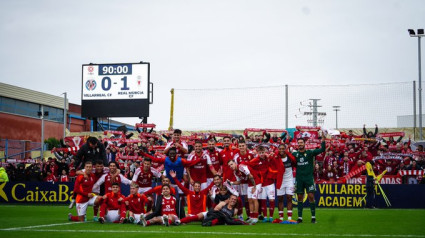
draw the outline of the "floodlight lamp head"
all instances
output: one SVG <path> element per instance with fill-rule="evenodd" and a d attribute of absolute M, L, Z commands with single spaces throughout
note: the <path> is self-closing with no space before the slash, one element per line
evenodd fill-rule
<path fill-rule="evenodd" d="M 411 36 L 415 36 L 416 35 L 414 30 L 412 29 L 408 29 L 409 35 Z"/>
<path fill-rule="evenodd" d="M 417 32 L 418 35 L 422 35 L 423 37 L 424 33 L 424 29 L 418 29 Z"/>

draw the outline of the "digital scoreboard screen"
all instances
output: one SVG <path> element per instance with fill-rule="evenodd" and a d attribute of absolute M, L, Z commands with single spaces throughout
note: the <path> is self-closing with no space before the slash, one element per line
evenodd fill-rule
<path fill-rule="evenodd" d="M 149 117 L 150 87 L 149 71 L 150 63 L 121 63 L 119 64 L 87 64 L 82 66 L 82 117 Z"/>

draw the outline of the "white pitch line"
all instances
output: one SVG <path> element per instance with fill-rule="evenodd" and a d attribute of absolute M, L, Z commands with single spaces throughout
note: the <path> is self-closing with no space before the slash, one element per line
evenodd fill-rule
<path fill-rule="evenodd" d="M 424 238 L 425 235 L 404 235 L 378 234 L 319 234 L 297 233 L 255 233 L 233 232 L 207 232 L 185 231 L 178 231 L 172 230 L 173 233 L 193 235 L 195 234 L 202 235 L 235 235 L 258 236 L 303 236 L 330 237 L 399 237 L 420 238 Z M 141 230 L 137 231 L 119 230 L 63 230 L 41 229 L 31 229 L 30 232 L 59 232 L 90 233 L 137 233 L 164 234 L 168 234 L 170 231 L 147 231 Z M 19 231 L 19 229 L 13 229 L 12 231 Z M 21 231 L 26 229 L 20 229 Z"/>
<path fill-rule="evenodd" d="M 0 231 L 10 231 L 15 230 L 28 229 L 44 227 L 60 226 L 62 225 L 79 224 L 83 224 L 83 222 L 67 222 L 69 223 L 64 223 L 50 224 L 42 225 L 30 226 L 22 227 L 6 228 L 0 229 Z"/>

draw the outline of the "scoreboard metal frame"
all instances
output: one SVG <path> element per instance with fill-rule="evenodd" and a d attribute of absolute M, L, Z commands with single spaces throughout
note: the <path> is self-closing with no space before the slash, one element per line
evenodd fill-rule
<path fill-rule="evenodd" d="M 153 104 L 153 85 L 150 81 L 150 63 L 146 62 L 141 62 L 137 63 L 119 63 L 97 64 L 82 64 L 82 87 L 81 94 L 82 116 L 87 118 L 106 117 L 149 117 L 149 104 Z"/>

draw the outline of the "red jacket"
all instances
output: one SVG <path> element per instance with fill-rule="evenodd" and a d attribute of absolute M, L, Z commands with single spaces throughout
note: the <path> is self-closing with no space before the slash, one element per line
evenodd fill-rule
<path fill-rule="evenodd" d="M 275 162 L 276 169 L 274 170 L 277 170 L 276 184 L 276 188 L 280 188 L 282 184 L 283 180 L 283 176 L 285 172 L 285 167 L 282 161 L 281 160 L 282 158 L 280 154 L 278 153 L 276 153 L 274 158 Z M 285 153 L 290 160 L 291 160 L 293 167 L 295 166 L 296 162 L 296 158 L 290 152 L 286 150 Z"/>

